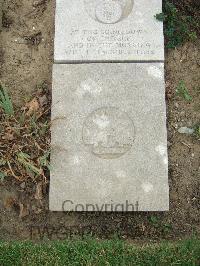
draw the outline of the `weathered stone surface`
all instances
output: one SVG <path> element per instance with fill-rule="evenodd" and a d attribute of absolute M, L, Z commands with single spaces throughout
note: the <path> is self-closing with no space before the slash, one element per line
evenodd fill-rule
<path fill-rule="evenodd" d="M 80 64 L 54 65 L 53 74 L 52 132 L 52 164 L 50 192 L 50 210 L 55 211 L 67 210 L 120 211 L 132 211 L 133 207 L 126 207 L 127 203 L 133 204 L 134 210 L 145 211 L 161 211 L 168 210 L 168 169 L 167 146 L 165 100 L 164 77 L 164 68 L 162 63 L 134 64 L 136 63 L 94 64 Z"/>
<path fill-rule="evenodd" d="M 56 15 L 55 40 L 55 53 L 54 58 L 56 63 L 61 63 L 81 61 L 130 61 L 141 61 L 164 60 L 163 24 L 163 23 L 156 20 L 155 15 L 162 12 L 162 0 L 75 0 L 71 1 L 61 0 L 57 0 Z"/>

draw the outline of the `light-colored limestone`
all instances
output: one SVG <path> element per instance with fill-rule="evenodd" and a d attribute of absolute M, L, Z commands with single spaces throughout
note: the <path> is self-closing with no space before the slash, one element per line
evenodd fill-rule
<path fill-rule="evenodd" d="M 155 19 L 155 15 L 162 12 L 162 0 L 72 0 L 57 0 L 55 30 L 55 46 L 54 59 L 56 63 L 97 61 L 95 62 L 114 61 L 160 61 L 164 60 L 163 23 Z"/>
<path fill-rule="evenodd" d="M 50 210 L 55 211 L 70 210 L 83 211 L 81 210 L 102 211 L 133 211 L 132 206 L 126 207 L 127 204 L 133 204 L 134 210 L 145 211 L 163 211 L 168 210 L 169 201 L 168 182 L 168 168 L 167 145 L 165 101 L 164 76 L 164 67 L 162 63 L 117 63 L 113 64 L 109 63 L 99 64 L 63 64 L 54 65 L 53 74 L 52 132 L 52 164 L 50 194 Z"/>

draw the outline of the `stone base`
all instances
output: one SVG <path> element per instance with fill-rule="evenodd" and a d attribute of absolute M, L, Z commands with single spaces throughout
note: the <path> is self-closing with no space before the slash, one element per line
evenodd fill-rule
<path fill-rule="evenodd" d="M 164 211 L 169 209 L 168 167 L 165 94 L 164 79 L 164 65 L 160 63 L 94 64 L 84 64 L 54 65 L 53 76 L 52 131 L 52 165 L 50 191 L 50 210 L 55 211 Z"/>

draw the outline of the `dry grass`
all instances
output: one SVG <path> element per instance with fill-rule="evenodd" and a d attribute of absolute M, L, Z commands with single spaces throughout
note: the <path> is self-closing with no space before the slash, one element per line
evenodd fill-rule
<path fill-rule="evenodd" d="M 31 101 L 27 103 L 24 107 L 18 110 L 14 108 L 14 114 L 9 114 L 1 105 L 0 110 L 0 172 L 1 182 L 7 178 L 10 177 L 14 178 L 20 182 L 30 179 L 35 183 L 38 183 L 42 181 L 46 183 L 48 182 L 50 163 L 49 161 L 50 153 L 50 99 L 44 83 L 39 89 L 37 93 Z"/>

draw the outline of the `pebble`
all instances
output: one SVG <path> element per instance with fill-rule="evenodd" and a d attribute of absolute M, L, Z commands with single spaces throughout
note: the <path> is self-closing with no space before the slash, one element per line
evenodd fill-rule
<path fill-rule="evenodd" d="M 182 134 L 193 134 L 194 133 L 194 129 L 186 127 L 182 127 L 178 129 L 178 132 Z"/>
<path fill-rule="evenodd" d="M 24 189 L 26 185 L 25 182 L 22 182 L 20 185 L 21 188 Z"/>
<path fill-rule="evenodd" d="M 174 124 L 174 128 L 177 129 L 178 127 L 178 125 L 176 124 Z"/>
<path fill-rule="evenodd" d="M 38 6 L 43 4 L 45 1 L 46 0 L 38 0 L 34 1 L 32 5 L 34 6 L 32 7 L 38 7 Z"/>

